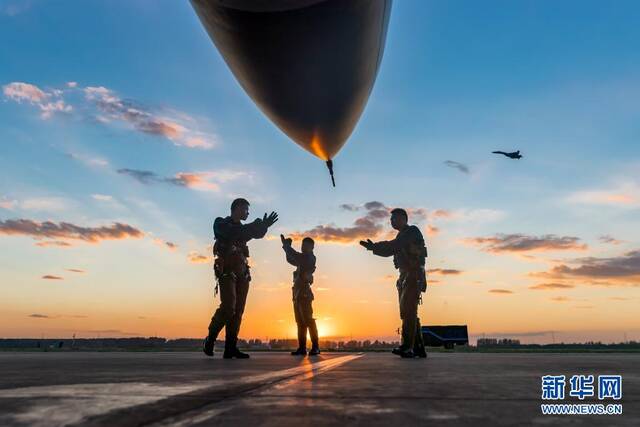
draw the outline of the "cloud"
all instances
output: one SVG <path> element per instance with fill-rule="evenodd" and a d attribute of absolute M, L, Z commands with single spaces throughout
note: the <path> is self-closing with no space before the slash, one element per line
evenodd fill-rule
<path fill-rule="evenodd" d="M 598 236 L 598 240 L 603 243 L 606 243 L 616 245 L 623 243 L 623 241 L 616 239 L 613 237 L 609 235 L 603 235 L 599 237 Z"/>
<path fill-rule="evenodd" d="M 569 262 L 554 266 L 549 271 L 543 272 L 529 273 L 533 277 L 539 277 L 568 280 L 591 281 L 588 283 L 592 285 L 609 286 L 640 286 L 640 250 L 634 250 L 615 257 L 601 258 L 591 257 L 575 259 Z"/>
<path fill-rule="evenodd" d="M 107 202 L 109 202 L 113 201 L 113 197 L 111 195 L 93 194 L 90 196 L 95 200 Z"/>
<path fill-rule="evenodd" d="M 462 163 L 456 161 L 448 160 L 447 160 L 443 163 L 447 166 L 456 169 L 461 172 L 465 174 L 469 174 L 470 172 L 468 166 Z"/>
<path fill-rule="evenodd" d="M 464 242 L 470 244 L 477 246 L 481 246 L 483 251 L 493 253 L 520 253 L 534 251 L 580 250 L 585 250 L 588 248 L 586 244 L 579 243 L 580 239 L 576 237 L 566 236 L 557 236 L 552 234 L 544 235 L 539 237 L 520 234 L 498 234 L 494 236 L 470 238 L 464 239 Z"/>
<path fill-rule="evenodd" d="M 35 104 L 40 103 L 46 100 L 49 95 L 35 85 L 21 82 L 13 82 L 3 86 L 3 93 L 8 98 L 18 102 L 26 101 Z"/>
<path fill-rule="evenodd" d="M 175 251 L 178 247 L 178 245 L 172 242 L 163 240 L 158 238 L 153 239 L 153 241 L 158 245 L 165 247 L 171 251 Z"/>
<path fill-rule="evenodd" d="M 105 159 L 99 157 L 95 157 L 87 155 L 75 153 L 66 153 L 67 156 L 72 159 L 84 164 L 85 166 L 92 167 L 106 167 L 109 165 L 109 161 Z"/>
<path fill-rule="evenodd" d="M 570 203 L 576 204 L 599 205 L 603 206 L 626 207 L 640 207 L 640 183 L 626 179 L 621 179 L 609 186 L 609 188 L 603 188 L 590 190 L 586 190 L 575 192 L 569 195 L 567 199 Z"/>
<path fill-rule="evenodd" d="M 178 112 L 164 112 L 167 114 L 159 114 L 137 102 L 120 98 L 114 91 L 101 86 L 95 87 L 90 86 L 83 89 L 86 100 L 94 104 L 99 112 L 96 116 L 99 122 L 106 123 L 123 123 L 142 133 L 168 139 L 176 145 L 190 148 L 207 149 L 213 148 L 218 142 L 215 135 L 202 132 L 194 128 L 194 120 L 185 114 Z"/>
<path fill-rule="evenodd" d="M 207 181 L 214 174 L 210 173 L 190 173 L 180 172 L 173 178 L 168 179 L 169 182 L 175 185 L 203 191 L 219 191 L 220 188 L 218 184 Z"/>
<path fill-rule="evenodd" d="M 4 221 L 0 221 L 0 235 L 7 235 L 28 236 L 38 240 L 47 239 L 51 239 L 55 242 L 50 241 L 40 246 L 53 245 L 58 245 L 58 240 L 77 240 L 93 244 L 98 243 L 104 240 L 117 240 L 131 238 L 141 238 L 145 235 L 142 231 L 130 225 L 115 222 L 109 226 L 89 227 L 80 226 L 66 222 L 55 223 L 50 221 L 40 222 L 28 219 L 12 219 Z"/>
<path fill-rule="evenodd" d="M 555 302 L 565 302 L 572 301 L 572 299 L 568 297 L 562 296 L 556 296 L 558 297 L 553 297 L 549 299 Z"/>
<path fill-rule="evenodd" d="M 3 86 L 3 93 L 6 98 L 19 103 L 25 102 L 38 107 L 41 111 L 41 118 L 46 119 L 50 118 L 54 113 L 59 112 L 67 113 L 72 111 L 72 106 L 66 104 L 61 97 L 62 92 L 57 90 L 47 92 L 32 84 L 21 82 L 13 82 Z"/>
<path fill-rule="evenodd" d="M 45 319 L 49 319 L 53 317 L 43 314 L 35 313 L 27 316 L 28 317 L 32 318 Z"/>
<path fill-rule="evenodd" d="M 117 170 L 117 173 L 129 176 L 141 183 L 146 184 L 150 184 L 154 182 L 165 182 L 166 178 L 162 178 L 153 172 L 149 171 L 124 168 Z"/>
<path fill-rule="evenodd" d="M 76 269 L 72 268 L 70 269 L 66 269 L 66 271 L 75 273 L 84 274 L 85 272 L 85 270 L 80 269 Z"/>
<path fill-rule="evenodd" d="M 196 251 L 191 251 L 187 254 L 187 258 L 190 263 L 197 264 L 211 263 L 213 261 L 213 257 L 208 255 L 205 255 L 201 254 Z"/>
<path fill-rule="evenodd" d="M 55 113 L 70 113 L 76 109 L 63 98 L 67 96 L 77 108 L 79 115 L 89 119 L 95 123 L 110 126 L 122 126 L 138 132 L 171 141 L 174 145 L 198 149 L 211 149 L 219 143 L 217 136 L 212 133 L 201 131 L 196 120 L 185 113 L 165 108 L 160 108 L 153 109 L 131 99 L 123 99 L 114 91 L 102 86 L 79 87 L 77 82 L 69 81 L 62 88 L 45 90 L 33 84 L 24 82 L 12 82 L 1 87 L 5 98 L 18 103 L 27 103 L 39 108 L 43 119 L 51 118 Z"/>
<path fill-rule="evenodd" d="M 427 224 L 426 228 L 426 232 L 428 236 L 435 236 L 439 234 L 440 232 L 440 228 L 432 225 L 433 224 Z"/>
<path fill-rule="evenodd" d="M 69 207 L 70 201 L 66 199 L 58 197 L 38 197 L 21 200 L 10 200 L 3 197 L 0 201 L 0 208 L 11 210 L 17 210 L 15 209 L 34 211 L 57 212 L 65 210 Z"/>
<path fill-rule="evenodd" d="M 498 294 L 513 294 L 514 292 L 510 290 L 502 289 L 492 289 L 488 291 L 489 293 Z"/>
<path fill-rule="evenodd" d="M 529 289 L 536 290 L 549 290 L 568 289 L 575 288 L 575 285 L 563 283 L 559 283 L 554 282 L 550 283 L 543 283 L 535 285 L 529 286 Z"/>
<path fill-rule="evenodd" d="M 34 245 L 41 247 L 70 247 L 73 245 L 67 242 L 55 240 L 51 240 L 49 241 L 44 241 L 38 242 Z"/>
<path fill-rule="evenodd" d="M 361 208 L 357 205 L 351 204 L 344 204 L 340 205 L 340 208 L 344 210 L 353 212 L 356 211 L 357 211 Z"/>
<path fill-rule="evenodd" d="M 10 200 L 5 197 L 1 197 L 3 198 L 0 198 L 0 209 L 12 210 L 17 207 L 18 201 L 16 200 Z"/>
<path fill-rule="evenodd" d="M 26 199 L 20 202 L 19 207 L 24 210 L 39 211 L 56 212 L 65 210 L 68 206 L 68 202 L 66 199 L 55 197 L 41 197 L 39 198 L 34 198 Z"/>
<path fill-rule="evenodd" d="M 435 269 L 431 269 L 427 270 L 427 273 L 431 274 L 440 275 L 458 275 L 464 273 L 460 270 L 454 269 L 447 269 L 433 268 Z"/>
<path fill-rule="evenodd" d="M 451 211 L 446 210 L 442 209 L 438 209 L 432 212 L 432 216 L 436 217 L 437 218 L 450 218 L 453 216 Z"/>
<path fill-rule="evenodd" d="M 211 191 L 216 192 L 220 190 L 220 184 L 244 177 L 250 177 L 248 173 L 237 171 L 229 171 L 225 170 L 217 172 L 210 171 L 202 172 L 180 172 L 172 177 L 163 177 L 151 171 L 125 168 L 117 169 L 117 173 L 128 176 L 145 185 L 158 184 L 167 184 L 202 191 Z"/>
<path fill-rule="evenodd" d="M 45 275 L 41 277 L 41 279 L 50 280 L 64 280 L 64 278 L 60 276 L 52 275 Z"/>

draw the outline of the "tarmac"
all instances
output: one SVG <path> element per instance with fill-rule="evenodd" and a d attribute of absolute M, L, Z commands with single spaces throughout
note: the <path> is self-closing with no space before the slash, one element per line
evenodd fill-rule
<path fill-rule="evenodd" d="M 255 352 L 250 360 L 222 360 L 219 353 L 210 359 L 200 353 L 144 352 L 0 352 L 0 426 L 52 426 L 75 425 L 102 426 L 197 426 L 220 425 L 251 426 L 415 426 L 422 425 L 455 426 L 565 425 L 578 426 L 640 426 L 640 355 L 634 354 L 430 353 L 427 359 L 405 360 L 388 353 L 326 353 L 314 358 L 293 357 L 286 353 Z M 568 378 L 575 374 L 619 374 L 623 376 L 623 397 L 619 401 L 570 398 L 558 403 L 622 403 L 623 415 L 542 415 L 540 404 L 551 402 L 541 400 L 541 375 L 564 375 Z"/>

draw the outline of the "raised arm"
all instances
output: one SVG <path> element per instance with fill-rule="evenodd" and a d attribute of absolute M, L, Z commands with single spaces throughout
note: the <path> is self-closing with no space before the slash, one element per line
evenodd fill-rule
<path fill-rule="evenodd" d="M 287 262 L 294 266 L 298 267 L 302 261 L 302 254 L 294 249 L 292 247 L 292 238 L 286 238 L 281 234 L 280 236 L 282 244 L 282 247 L 286 255 Z"/>
<path fill-rule="evenodd" d="M 214 223 L 214 234 L 219 237 L 226 240 L 237 240 L 248 241 L 252 239 L 259 239 L 263 237 L 271 225 L 277 221 L 277 214 L 273 213 L 268 217 L 267 217 L 266 213 L 263 219 L 258 218 L 249 224 L 234 223 L 230 221 L 226 221 L 221 218 L 217 218 Z"/>
<path fill-rule="evenodd" d="M 302 253 L 299 252 L 294 249 L 290 246 L 285 246 L 283 248 L 285 252 L 287 262 L 292 265 L 298 267 L 302 262 Z"/>

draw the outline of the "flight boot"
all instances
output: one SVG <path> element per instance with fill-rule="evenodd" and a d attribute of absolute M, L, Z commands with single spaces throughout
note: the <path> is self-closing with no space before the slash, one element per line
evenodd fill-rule
<path fill-rule="evenodd" d="M 214 354 L 214 349 L 215 339 L 210 336 L 207 336 L 204 341 L 203 344 L 203 352 L 208 356 L 212 357 Z"/>
<path fill-rule="evenodd" d="M 391 352 L 396 355 L 400 355 L 408 350 L 407 347 L 401 345 L 401 346 L 393 348 Z"/>
<path fill-rule="evenodd" d="M 398 355 L 402 358 L 410 358 L 412 359 L 416 357 L 416 356 L 413 351 L 413 350 L 408 349 L 410 350 L 405 350 Z"/>
<path fill-rule="evenodd" d="M 427 358 L 427 354 L 426 350 L 424 346 L 420 347 L 414 348 L 413 352 L 416 357 L 421 358 Z"/>

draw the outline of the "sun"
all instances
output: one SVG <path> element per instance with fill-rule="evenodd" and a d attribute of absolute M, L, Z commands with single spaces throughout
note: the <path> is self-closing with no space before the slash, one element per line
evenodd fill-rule
<path fill-rule="evenodd" d="M 334 331 L 330 324 L 326 321 L 316 319 L 316 323 L 317 325 L 319 338 L 324 338 L 332 336 Z M 297 325 L 294 323 L 289 326 L 289 334 L 294 337 L 297 336 Z"/>

